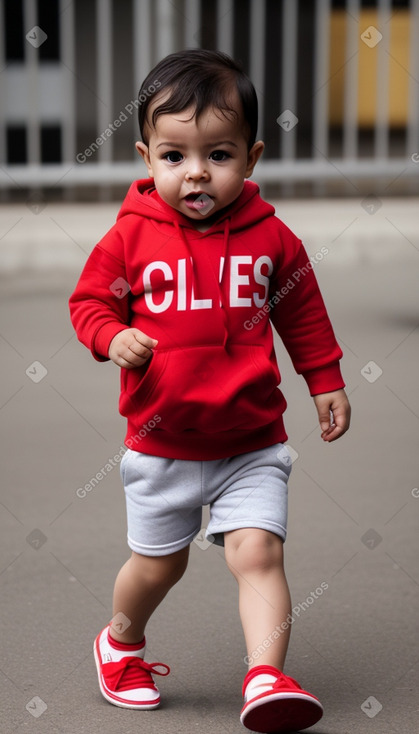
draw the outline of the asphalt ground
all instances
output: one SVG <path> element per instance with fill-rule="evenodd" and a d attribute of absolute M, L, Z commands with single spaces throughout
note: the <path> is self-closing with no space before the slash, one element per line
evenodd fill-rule
<path fill-rule="evenodd" d="M 117 466 L 102 472 L 103 478 L 84 495 L 82 491 L 122 448 L 125 425 L 117 410 L 119 380 L 116 366 L 96 363 L 73 334 L 66 304 L 88 252 L 112 222 L 118 205 L 50 205 L 36 214 L 23 205 L 0 208 L 0 345 L 2 377 L 0 387 L 1 450 L 0 547 L 1 650 L 0 655 L 1 733 L 155 734 L 233 734 L 245 731 L 239 721 L 245 650 L 238 613 L 236 585 L 225 566 L 223 551 L 198 539 L 192 543 L 189 570 L 154 615 L 147 629 L 148 661 L 159 660 L 171 665 L 171 676 L 159 680 L 163 704 L 151 713 L 119 709 L 108 704 L 99 694 L 92 652 L 93 638 L 110 619 L 114 577 L 128 556 L 123 491 Z M 277 349 L 288 406 L 286 424 L 295 458 L 290 483 L 289 535 L 286 544 L 286 566 L 295 612 L 286 671 L 321 699 L 326 713 L 312 734 L 411 733 L 418 731 L 419 705 L 419 519 L 419 398 L 418 379 L 419 271 L 418 200 L 383 200 L 379 211 L 370 213 L 357 201 L 285 202 L 279 213 L 302 236 L 313 255 L 324 245 L 330 252 L 315 268 L 344 356 L 342 366 L 353 410 L 351 430 L 332 446 L 321 442 L 314 407 L 304 382 L 295 373 L 281 344 Z"/>

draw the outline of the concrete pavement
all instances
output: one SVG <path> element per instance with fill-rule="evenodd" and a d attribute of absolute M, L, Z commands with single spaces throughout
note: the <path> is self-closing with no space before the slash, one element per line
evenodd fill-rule
<path fill-rule="evenodd" d="M 2 733 L 155 734 L 165 731 L 171 734 L 233 734 L 245 731 L 239 721 L 245 650 L 239 621 L 235 583 L 226 569 L 222 549 L 192 542 L 189 570 L 153 617 L 148 628 L 148 661 L 161 660 L 171 665 L 172 675 L 159 681 L 164 705 L 154 713 L 115 709 L 100 697 L 91 649 L 95 635 L 110 618 L 114 577 L 127 556 L 124 498 L 117 467 L 104 473 L 100 481 L 83 498 L 77 494 L 120 451 L 125 425 L 117 413 L 118 371 L 112 364 L 98 364 L 76 340 L 68 316 L 67 301 L 87 253 L 112 222 L 118 205 L 49 205 L 37 215 L 22 204 L 0 209 L 1 303 L 0 330 L 1 365 L 2 484 L 0 502 L 0 579 L 1 617 L 0 692 Z M 331 446 L 321 443 L 312 400 L 279 343 L 278 354 L 288 406 L 286 423 L 295 458 L 290 484 L 290 511 L 286 558 L 295 614 L 286 671 L 319 697 L 326 711 L 323 720 L 310 730 L 315 734 L 409 734 L 417 731 L 419 667 L 418 612 L 419 464 L 418 460 L 419 394 L 417 378 L 419 309 L 418 296 L 419 248 L 416 200 L 384 200 L 372 215 L 356 201 L 284 202 L 279 215 L 304 238 L 311 255 L 324 246 L 330 251 L 315 268 L 344 355 L 343 369 L 353 409 L 351 432 Z"/>

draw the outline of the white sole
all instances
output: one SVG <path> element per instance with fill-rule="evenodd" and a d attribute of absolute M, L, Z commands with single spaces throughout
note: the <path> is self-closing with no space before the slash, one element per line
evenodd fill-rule
<path fill-rule="evenodd" d="M 103 697 L 110 703 L 118 707 L 139 710 L 152 710 L 158 708 L 160 705 L 160 699 L 156 702 L 147 702 L 143 704 L 131 702 L 126 702 L 116 699 L 109 695 L 103 685 L 101 677 L 100 664 L 96 649 L 96 639 L 93 648 L 94 656 L 98 677 L 100 691 Z"/>

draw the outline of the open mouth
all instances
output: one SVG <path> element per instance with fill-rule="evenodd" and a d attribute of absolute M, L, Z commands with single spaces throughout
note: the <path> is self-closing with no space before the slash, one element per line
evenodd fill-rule
<path fill-rule="evenodd" d="M 191 193 L 184 197 L 185 202 L 188 208 L 193 209 L 200 212 L 204 214 L 208 213 L 214 207 L 214 203 L 212 197 L 207 194 L 203 192 L 198 192 L 194 193 Z"/>

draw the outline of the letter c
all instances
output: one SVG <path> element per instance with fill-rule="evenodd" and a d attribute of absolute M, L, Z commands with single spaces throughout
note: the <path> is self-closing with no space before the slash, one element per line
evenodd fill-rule
<path fill-rule="evenodd" d="M 169 265 L 163 261 L 155 261 L 147 265 L 144 271 L 143 278 L 146 304 L 151 312 L 156 313 L 160 313 L 168 309 L 172 302 L 173 298 L 173 290 L 166 290 L 162 303 L 156 304 L 153 300 L 152 288 L 151 281 L 151 273 L 156 270 L 160 270 L 163 274 L 166 281 L 173 281 L 173 274 Z"/>

